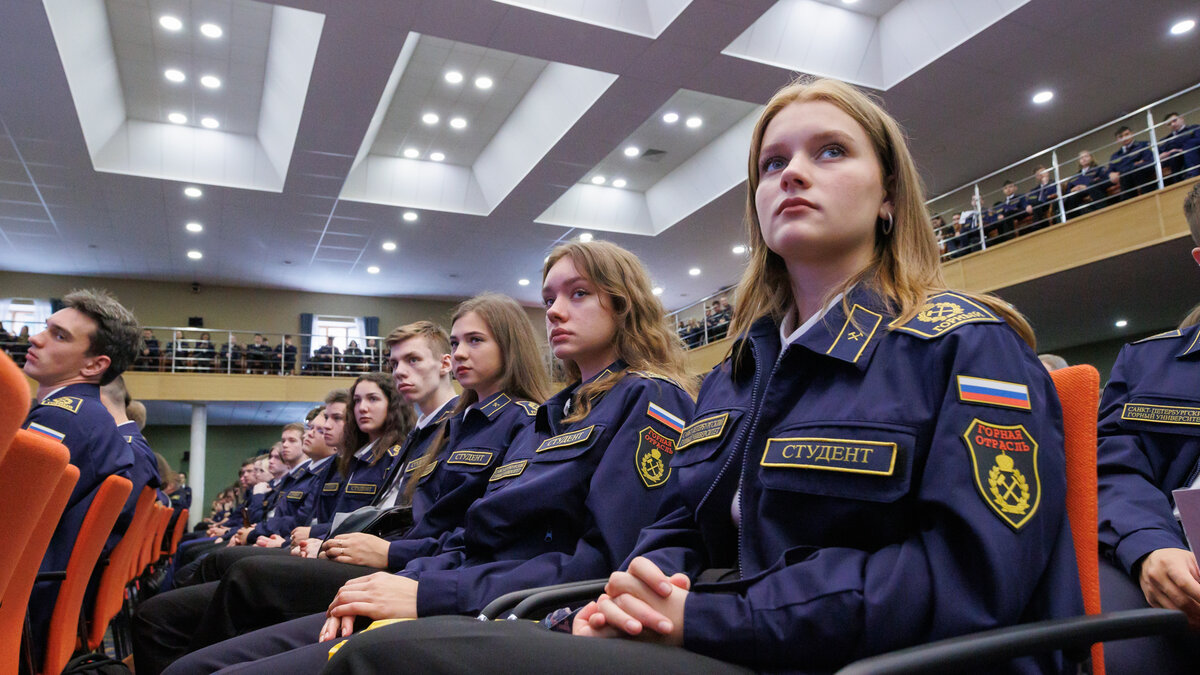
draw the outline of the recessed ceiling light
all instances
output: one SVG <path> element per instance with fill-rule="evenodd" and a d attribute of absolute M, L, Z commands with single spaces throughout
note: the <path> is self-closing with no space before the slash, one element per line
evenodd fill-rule
<path fill-rule="evenodd" d="M 182 21 L 177 17 L 170 15 L 162 15 L 159 20 L 160 25 L 165 29 L 172 31 L 179 31 L 182 27 Z"/>
<path fill-rule="evenodd" d="M 688 128 L 699 128 L 703 123 L 701 118 L 697 116 L 692 116 L 687 119 L 685 123 Z"/>
<path fill-rule="evenodd" d="M 601 175 L 596 175 L 591 178 L 590 182 L 595 185 L 602 185 L 606 182 L 606 178 Z"/>
<path fill-rule="evenodd" d="M 178 112 L 173 112 L 168 114 L 168 119 L 171 123 L 176 124 L 184 124 L 189 120 L 185 114 Z"/>
<path fill-rule="evenodd" d="M 221 80 L 217 77 L 213 75 L 205 75 L 200 78 L 200 82 L 202 86 L 212 89 L 219 88 L 221 85 Z"/>
<path fill-rule="evenodd" d="M 655 287 L 652 289 L 652 293 L 656 296 L 661 296 L 663 293 L 663 288 L 661 287 Z"/>
<path fill-rule="evenodd" d="M 200 188 L 193 186 L 189 186 L 184 189 L 184 193 L 187 197 L 192 198 L 198 198 L 202 196 L 202 191 Z"/>
<path fill-rule="evenodd" d="M 464 118 L 460 117 L 454 117 L 449 122 L 450 126 L 455 129 L 463 129 L 467 126 L 467 122 Z"/>
<path fill-rule="evenodd" d="M 203 231 L 203 227 L 201 223 L 197 222 L 188 222 L 185 226 L 186 230 L 193 233 L 198 233 Z"/>
<path fill-rule="evenodd" d="M 181 70 L 175 69 L 169 69 L 164 72 L 165 78 L 172 82 L 179 83 L 186 80 L 186 75 Z"/>
<path fill-rule="evenodd" d="M 688 272 L 690 276 L 699 276 L 701 273 L 701 269 L 697 267 L 692 267 L 694 268 L 690 268 Z"/>
<path fill-rule="evenodd" d="M 1179 35 L 1190 31 L 1194 28 L 1196 24 L 1195 20 L 1187 19 L 1175 23 L 1170 29 L 1171 34 L 1175 35 Z"/>
<path fill-rule="evenodd" d="M 1123 328 L 1127 326 L 1129 321 L 1122 319 L 1115 321 L 1115 326 L 1118 328 Z"/>
<path fill-rule="evenodd" d="M 662 118 L 663 122 L 667 124 L 673 124 L 677 122 L 679 118 L 678 114 L 674 112 L 669 112 L 664 114 Z"/>
<path fill-rule="evenodd" d="M 849 5 L 856 4 L 858 0 L 842 0 L 843 4 Z"/>
<path fill-rule="evenodd" d="M 418 220 L 418 214 L 413 211 L 406 211 L 402 216 L 403 220 L 407 222 L 414 222 Z"/>
<path fill-rule="evenodd" d="M 380 272 L 380 268 L 377 266 L 369 266 L 366 271 L 370 274 L 377 274 Z"/>
<path fill-rule="evenodd" d="M 641 152 L 640 148 L 631 145 L 626 147 L 624 151 L 625 156 L 630 157 L 637 157 Z"/>
<path fill-rule="evenodd" d="M 518 280 L 518 285 L 523 286 L 527 286 L 530 284 L 530 280 L 526 278 L 523 278 Z"/>
<path fill-rule="evenodd" d="M 592 241 L 594 237 L 591 233 L 585 232 L 579 235 L 578 240 L 583 243 L 587 243 Z"/>
<path fill-rule="evenodd" d="M 211 129 L 215 129 L 220 126 L 219 122 L 215 118 L 209 117 L 205 117 L 201 119 L 201 125 L 206 128 Z"/>
<path fill-rule="evenodd" d="M 621 178 L 617 178 L 612 181 L 612 186 L 616 188 L 624 188 L 627 183 L 625 179 Z"/>
<path fill-rule="evenodd" d="M 188 258 L 194 260 L 198 260 L 202 259 L 203 255 L 199 250 L 190 250 L 186 253 Z"/>
<path fill-rule="evenodd" d="M 462 83 L 463 77 L 462 73 L 453 70 L 451 71 L 447 71 L 444 75 L 445 80 L 449 83 L 454 84 Z"/>
<path fill-rule="evenodd" d="M 732 249 L 732 253 L 738 255 L 743 255 L 746 251 L 746 247 L 743 245 L 735 245 Z"/>
<path fill-rule="evenodd" d="M 392 251 L 396 250 L 397 246 L 395 242 L 390 241 L 386 241 L 381 244 L 384 251 Z"/>
<path fill-rule="evenodd" d="M 475 79 L 474 83 L 477 88 L 482 90 L 486 90 L 491 88 L 494 84 L 493 80 L 489 77 L 485 76 L 480 76 Z"/>
<path fill-rule="evenodd" d="M 406 148 L 403 152 L 404 157 L 412 159 L 417 159 L 420 155 L 419 150 L 409 147 L 411 148 Z"/>
<path fill-rule="evenodd" d="M 436 124 L 440 120 L 439 116 L 435 113 L 431 112 L 427 112 L 422 116 L 422 120 L 425 124 L 430 125 Z"/>
<path fill-rule="evenodd" d="M 221 37 L 223 34 L 223 29 L 218 25 L 211 23 L 205 23 L 200 26 L 200 32 L 206 37 L 214 39 Z"/>
<path fill-rule="evenodd" d="M 439 162 L 444 161 L 445 157 L 444 153 L 440 152 L 433 152 L 428 156 L 432 161 Z"/>
<path fill-rule="evenodd" d="M 1032 102 L 1036 104 L 1044 104 L 1053 99 L 1054 93 L 1049 90 L 1044 90 L 1036 93 L 1032 98 Z"/>

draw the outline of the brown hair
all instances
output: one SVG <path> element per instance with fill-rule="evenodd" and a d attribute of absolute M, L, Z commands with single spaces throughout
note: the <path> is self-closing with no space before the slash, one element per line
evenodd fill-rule
<path fill-rule="evenodd" d="M 531 322 L 524 309 L 510 297 L 495 293 L 483 293 L 465 301 L 456 307 L 451 321 L 452 325 L 468 313 L 476 313 L 486 324 L 496 342 L 501 356 L 501 369 L 499 375 L 499 390 L 513 398 L 541 403 L 551 394 L 545 363 L 541 355 Z M 444 448 L 448 434 L 448 425 L 444 425 L 414 470 L 413 477 L 421 476 L 424 470 Z M 470 406 L 478 401 L 478 393 L 465 388 L 453 411 L 453 415 L 460 415 Z M 406 501 L 410 501 L 418 482 L 414 479 L 408 482 L 405 491 Z"/>
<path fill-rule="evenodd" d="M 607 305 L 612 313 L 617 327 L 614 339 L 617 356 L 632 369 L 650 371 L 673 380 L 693 396 L 698 388 L 696 378 L 687 373 L 683 344 L 676 332 L 668 327 L 664 310 L 658 298 L 652 293 L 650 276 L 639 259 L 627 250 L 606 241 L 564 243 L 552 250 L 543 267 L 543 281 L 555 263 L 568 256 L 578 271 L 601 291 L 601 302 Z M 624 371 L 591 381 L 577 391 L 571 414 L 563 421 L 570 422 L 582 420 L 589 414 L 592 400 L 611 389 L 624 375 Z M 574 362 L 564 361 L 565 368 L 571 378 L 580 378 L 580 370 Z"/>
<path fill-rule="evenodd" d="M 425 338 L 436 359 L 451 352 L 449 336 L 442 327 L 430 321 L 421 320 L 395 328 L 384 340 L 385 345 L 390 349 L 394 345 L 418 336 Z"/>
<path fill-rule="evenodd" d="M 288 431 L 298 431 L 302 438 L 307 429 L 305 424 L 297 422 L 291 422 L 284 426 L 281 433 Z M 316 409 L 317 413 L 310 416 L 309 421 L 317 416 L 324 407 Z"/>
<path fill-rule="evenodd" d="M 124 372 L 133 362 L 141 349 L 142 341 L 137 318 L 107 291 L 98 289 L 81 289 L 72 291 L 63 298 L 63 306 L 81 312 L 96 322 L 97 328 L 89 337 L 89 348 L 85 353 L 89 356 L 107 356 L 111 362 L 108 368 L 101 374 L 99 384 L 105 385 Z"/>
<path fill-rule="evenodd" d="M 369 442 L 368 434 L 360 429 L 352 409 L 355 391 L 362 382 L 370 382 L 377 385 L 387 400 L 387 411 L 377 442 L 373 448 L 369 464 L 374 465 L 392 446 L 401 442 L 411 429 L 415 421 L 415 415 L 410 405 L 397 392 L 392 377 L 384 373 L 368 373 L 358 377 L 350 388 L 347 399 L 348 407 L 337 463 L 338 472 L 345 478 L 349 475 L 350 458 Z"/>
<path fill-rule="evenodd" d="M 899 325 L 913 319 L 930 296 L 948 289 L 942 275 L 937 242 L 926 213 L 923 184 L 899 124 L 876 101 L 849 84 L 826 78 L 800 78 L 779 90 L 768 102 L 753 131 L 748 161 L 746 228 L 752 253 L 737 290 L 738 302 L 731 326 L 731 333 L 744 336 L 753 322 L 765 315 L 780 323 L 793 304 L 789 276 L 783 258 L 765 246 L 754 199 L 759 185 L 759 156 L 767 126 L 781 110 L 794 103 L 820 101 L 832 104 L 852 118 L 867 134 L 881 167 L 885 190 L 893 206 L 893 230 L 885 235 L 882 221 L 877 223 L 872 262 L 829 292 L 828 300 L 858 284 L 872 288 L 891 303 Z M 995 296 L 964 293 L 1002 317 L 1032 347 L 1035 343 L 1032 329 L 1020 314 Z M 845 297 L 842 302 L 846 315 L 851 312 Z"/>

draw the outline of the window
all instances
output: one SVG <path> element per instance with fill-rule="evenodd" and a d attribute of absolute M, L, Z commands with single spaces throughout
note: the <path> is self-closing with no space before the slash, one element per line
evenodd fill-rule
<path fill-rule="evenodd" d="M 29 327 L 29 334 L 34 334 L 43 329 L 46 320 L 51 314 L 49 301 L 26 298 L 2 298 L 0 302 L 0 322 L 6 330 L 16 337 L 21 331 L 22 327 Z"/>
<path fill-rule="evenodd" d="M 330 336 L 334 337 L 334 345 L 339 351 L 344 352 L 350 341 L 354 340 L 360 349 L 364 346 L 365 329 L 361 318 L 343 316 L 321 315 L 314 315 L 313 326 L 314 337 L 311 342 L 311 353 L 326 344 L 326 338 Z"/>

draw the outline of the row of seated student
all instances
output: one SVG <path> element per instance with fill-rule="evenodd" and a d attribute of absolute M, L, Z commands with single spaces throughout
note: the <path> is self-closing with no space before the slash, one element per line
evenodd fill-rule
<path fill-rule="evenodd" d="M 25 356 L 29 348 L 29 341 L 30 331 L 29 326 L 23 325 L 16 334 L 11 333 L 5 329 L 2 323 L 0 323 L 0 351 L 8 355 L 19 366 L 23 366 L 25 361 Z"/>
<path fill-rule="evenodd" d="M 732 316 L 733 309 L 725 296 L 719 296 L 706 306 L 704 319 L 690 318 L 678 322 L 676 329 L 679 337 L 683 340 L 686 347 L 691 349 L 726 337 Z"/>
<path fill-rule="evenodd" d="M 396 669 L 489 672 L 613 669 L 740 673 L 756 670 L 829 671 L 860 657 L 987 628 L 1084 613 L 1066 507 L 1061 410 L 1049 375 L 1034 353 L 1032 330 L 1016 311 L 995 297 L 951 291 L 942 280 L 919 177 L 899 126 L 867 96 L 840 81 L 818 79 L 793 83 L 772 97 L 754 130 L 748 179 L 750 257 L 729 331 L 739 339 L 698 388 L 640 260 L 609 242 L 567 243 L 552 250 L 544 265 L 542 289 L 549 343 L 568 374 L 566 389 L 552 395 L 529 321 L 515 300 L 491 294 L 471 298 L 455 311 L 449 335 L 427 320 L 399 327 L 386 340 L 392 379 L 363 374 L 347 392 L 332 392 L 305 425 L 287 425 L 280 435 L 280 461 L 308 452 L 277 479 L 274 502 L 225 516 L 221 541 L 196 541 L 187 584 L 143 602 L 133 620 L 137 672 L 392 672 Z M 555 611 L 541 622 L 473 620 L 484 604 L 512 590 L 607 576 L 606 593 L 583 607 Z M 1139 514 L 1101 488 L 1101 546 L 1124 560 L 1110 536 Z M 1075 672 L 1070 653 L 1051 652 L 1013 661 L 1019 672 Z M 1170 366 L 1200 351 L 1192 329 L 1144 343 L 1172 346 Z M 1187 431 L 1168 416 L 1121 426 L 1124 436 Z M 1199 187 L 1189 201 L 1188 220 L 1200 240 Z M 1155 548 L 1139 572 L 1163 583 Z M 1161 524 L 1172 545 L 1186 548 L 1177 521 Z M 1105 411 L 1117 410 L 1126 391 L 1109 386 Z M 372 619 L 418 619 L 366 630 Z M 1199 460 L 1200 445 L 1188 434 L 1179 440 Z M 1152 603 L 1167 604 L 1175 595 L 1145 593 Z M 452 373 L 464 390 L 454 396 Z"/>
<path fill-rule="evenodd" d="M 289 374 L 295 373 L 297 368 L 297 349 L 290 335 L 284 335 L 282 343 L 272 348 L 263 334 L 255 334 L 250 345 L 238 344 L 236 336 L 230 334 L 229 341 L 217 348 L 211 340 L 210 333 L 202 332 L 198 339 L 185 338 L 182 331 L 175 331 L 173 340 L 162 346 L 151 328 L 142 330 L 142 344 L 134 369 L 144 371 L 249 373 L 266 374 L 270 373 Z M 357 340 L 352 340 L 343 354 L 333 343 L 333 338 L 329 337 L 326 344 L 316 349 L 312 355 L 301 364 L 300 373 L 310 375 L 350 374 L 375 370 L 378 362 L 378 353 L 374 339 L 367 339 L 365 349 L 359 348 Z"/>
<path fill-rule="evenodd" d="M 947 224 L 943 215 L 934 215 L 933 226 L 938 235 L 940 251 L 945 258 L 953 259 L 982 249 L 980 226 L 987 245 L 998 244 L 1060 222 L 1058 202 L 1061 188 L 1062 210 L 1068 218 L 1092 212 L 1127 199 L 1154 191 L 1158 187 L 1153 153 L 1147 141 L 1134 141 L 1134 134 L 1127 126 L 1120 126 L 1115 133 L 1119 146 L 1111 157 L 1108 165 L 1098 165 L 1089 150 L 1079 152 L 1076 172 L 1057 185 L 1049 168 L 1037 166 L 1033 184 L 1023 194 L 1015 181 L 1005 180 L 1002 190 L 1003 196 L 988 208 L 973 197 L 970 209 L 951 215 L 951 222 Z M 1200 126 L 1187 124 L 1181 115 L 1172 112 L 1166 119 L 1170 133 L 1159 142 L 1158 149 L 1165 186 L 1200 174 Z"/>

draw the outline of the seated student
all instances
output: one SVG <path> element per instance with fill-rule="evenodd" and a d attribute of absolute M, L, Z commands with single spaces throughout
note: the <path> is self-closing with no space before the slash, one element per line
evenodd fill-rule
<path fill-rule="evenodd" d="M 661 518 L 644 530 L 626 571 L 610 575 L 607 592 L 573 618 L 574 638 L 522 621 L 481 622 L 455 618 L 395 623 L 351 637 L 330 660 L 325 672 L 385 673 L 401 665 L 410 672 L 538 672 L 563 668 L 590 673 L 615 664 L 653 673 L 827 672 L 860 657 L 981 629 L 1083 613 L 1073 547 L 1066 516 L 1060 409 L 1051 380 L 1026 343 L 1031 331 L 1022 318 L 998 299 L 949 291 L 944 285 L 927 219 L 921 182 L 898 125 L 868 97 L 840 81 L 816 80 L 788 85 L 769 102 L 753 133 L 747 207 L 752 255 L 737 294 L 731 353 L 704 381 L 694 421 L 682 433 Z M 1014 672 L 1062 672 L 1061 656 L 1048 654 L 1009 665 Z M 1013 398 L 1001 402 L 974 395 L 972 387 L 1005 383 Z M 704 568 L 733 568 L 722 580 L 703 583 L 696 576 Z"/>
<path fill-rule="evenodd" d="M 165 348 L 165 363 L 169 372 L 188 372 L 193 370 L 195 363 L 192 357 L 192 346 L 193 340 L 184 338 L 182 331 L 176 330 L 174 334 L 174 339 Z"/>
<path fill-rule="evenodd" d="M 235 335 L 230 334 L 229 338 L 229 342 L 223 344 L 220 350 L 220 358 L 217 363 L 218 370 L 222 372 L 239 373 L 243 373 L 246 367 L 243 355 L 243 347 L 238 343 Z"/>
<path fill-rule="evenodd" d="M 301 648 L 250 664 L 253 670 L 299 668 L 301 672 L 315 672 L 326 659 L 327 646 L 313 643 L 350 632 L 355 615 L 375 618 L 477 613 L 488 601 L 512 590 L 588 578 L 607 567 L 615 567 L 630 551 L 642 526 L 652 521 L 669 478 L 677 433 L 692 410 L 691 396 L 670 377 L 690 385 L 679 341 L 667 330 L 663 308 L 651 292 L 650 277 L 635 256 L 609 242 L 564 243 L 552 251 L 543 269 L 543 294 L 550 345 L 556 357 L 566 362 L 574 382 L 539 408 L 534 422 L 516 435 L 501 464 L 490 476 L 486 492 L 467 511 L 465 525 L 435 556 L 413 559 L 398 576 L 380 572 L 348 581 L 334 600 L 328 625 L 324 613 L 257 631 L 195 654 L 170 673 L 199 672 L 296 647 Z"/>
<path fill-rule="evenodd" d="M 1194 632 L 1177 638 L 1122 641 L 1105 645 L 1106 662 L 1111 672 L 1193 673 L 1200 654 L 1200 641 L 1195 632 L 1200 625 L 1200 584 L 1195 553 L 1188 546 L 1171 491 L 1198 487 L 1196 466 L 1200 465 L 1200 442 L 1192 417 L 1200 407 L 1200 393 L 1196 386 L 1200 349 L 1200 327 L 1193 325 L 1155 335 L 1123 347 L 1114 365 L 1100 407 L 1098 459 L 1100 570 L 1102 605 L 1107 611 L 1151 606 L 1182 610 L 1188 617 Z M 1192 257 L 1200 264 L 1200 184 L 1192 186 L 1183 206 L 1194 244 Z"/>
<path fill-rule="evenodd" d="M 1170 172 L 1165 182 L 1171 184 L 1200 173 L 1200 126 L 1186 124 L 1185 119 L 1174 111 L 1167 115 L 1166 121 L 1171 131 L 1159 145 L 1159 157 L 1164 169 Z"/>
<path fill-rule="evenodd" d="M 1097 210 L 1104 207 L 1108 201 L 1106 189 L 1108 182 L 1107 173 L 1102 166 L 1097 165 L 1089 150 L 1080 150 L 1078 157 L 1079 171 L 1068 180 L 1065 187 L 1064 206 L 1068 218 Z"/>
<path fill-rule="evenodd" d="M 365 533 L 339 534 L 325 543 L 332 559 L 358 563 L 345 564 L 320 560 L 255 560 L 239 562 L 230 569 L 191 640 L 193 649 L 297 616 L 323 612 L 344 581 L 384 568 L 403 569 L 408 560 L 437 551 L 439 542 L 461 526 L 468 507 L 485 492 L 489 477 L 515 435 L 531 423 L 537 403 L 548 394 L 545 367 L 527 315 L 520 305 L 506 296 L 485 293 L 461 304 L 455 313 L 451 338 L 457 382 L 465 389 L 444 431 L 420 454 L 410 455 L 401 475 L 408 477 L 398 495 L 412 505 L 414 526 L 392 542 Z M 201 652 L 180 662 L 178 668 L 187 670 L 192 662 L 214 658 Z M 285 585 L 307 589 L 303 595 L 288 593 Z M 305 630 L 301 635 L 311 640 L 316 630 Z M 221 652 L 226 648 L 218 644 L 209 651 Z"/>
<path fill-rule="evenodd" d="M 244 349 L 244 356 L 247 372 L 252 373 L 265 373 L 267 368 L 267 363 L 271 348 L 262 334 L 256 333 L 253 337 L 253 342 Z"/>
<path fill-rule="evenodd" d="M 368 371 L 374 372 L 376 371 L 387 372 L 386 364 L 381 364 L 380 359 L 380 353 L 377 344 L 377 340 L 373 338 L 367 338 L 365 347 L 363 347 L 363 361 Z"/>
<path fill-rule="evenodd" d="M 21 426 L 63 443 L 70 452 L 70 461 L 80 473 L 41 564 L 41 572 L 64 571 L 85 516 L 102 482 L 110 475 L 130 477 L 135 454 L 120 433 L 100 399 L 99 387 L 112 381 L 132 365 L 140 349 L 138 320 L 109 293 L 97 290 L 75 290 L 63 297 L 63 308 L 48 318 L 45 329 L 29 339 L 27 357 L 22 371 L 38 384 L 36 402 Z M 34 585 L 29 608 L 35 654 L 43 654 L 46 631 L 58 591 L 58 582 L 44 582 Z"/>
<path fill-rule="evenodd" d="M 125 408 L 131 400 L 125 385 L 123 376 L 119 376 L 99 389 L 101 402 L 112 417 L 119 433 L 130 446 L 134 454 L 134 461 L 129 477 L 132 483 L 132 489 L 104 548 L 111 550 L 121 538 L 133 517 L 136 504 L 143 489 L 148 486 L 156 490 L 160 488 L 162 484 L 158 471 L 158 463 L 153 451 L 142 435 L 136 423 L 128 419 Z"/>
<path fill-rule="evenodd" d="M 297 349 L 292 343 L 292 339 L 290 335 L 283 335 L 283 341 L 275 348 L 271 358 L 271 372 L 276 373 L 281 373 L 285 375 L 292 374 L 295 370 Z"/>
<path fill-rule="evenodd" d="M 213 369 L 216 352 L 215 347 L 208 332 L 203 332 L 193 346 L 193 359 L 198 370 L 210 373 Z"/>
<path fill-rule="evenodd" d="M 1003 199 L 994 203 L 992 210 L 995 217 L 991 224 L 984 224 L 989 246 L 1011 240 L 1015 235 L 1016 222 L 1026 215 L 1026 210 L 1029 205 L 1026 195 L 1018 195 L 1017 185 L 1012 180 L 1005 180 L 1003 186 Z"/>
<path fill-rule="evenodd" d="M 314 353 L 311 359 L 312 369 L 318 373 L 327 375 L 331 374 L 334 370 L 343 366 L 340 358 L 341 354 L 340 350 L 334 345 L 334 336 L 326 336 L 326 343 L 317 349 Z"/>
<path fill-rule="evenodd" d="M 160 353 L 159 342 L 151 329 L 146 328 L 142 330 L 142 344 L 136 362 L 135 370 L 148 371 L 154 371 L 159 369 L 160 363 Z"/>
<path fill-rule="evenodd" d="M 344 359 L 347 369 L 357 372 L 366 372 L 367 368 L 364 359 L 364 354 L 363 350 L 359 348 L 356 340 L 350 340 L 347 349 L 343 352 Z"/>
<path fill-rule="evenodd" d="M 1053 181 L 1053 176 L 1050 170 L 1042 166 L 1038 166 L 1035 173 L 1037 184 L 1025 195 L 1026 203 L 1026 213 L 1032 216 L 1033 222 L 1022 230 L 1023 234 L 1044 228 L 1052 222 L 1054 210 L 1059 196 L 1058 187 Z"/>
<path fill-rule="evenodd" d="M 971 208 L 961 213 L 958 217 L 961 228 L 961 232 L 957 239 L 957 249 L 960 255 L 965 255 L 982 249 L 982 240 L 981 231 L 983 226 L 990 225 L 994 220 L 991 209 L 982 208 L 978 194 L 971 197 Z"/>
<path fill-rule="evenodd" d="M 1157 189 L 1153 159 L 1153 155 L 1148 142 L 1142 141 L 1134 141 L 1134 135 L 1128 126 L 1120 126 L 1114 134 L 1120 145 L 1110 158 L 1108 173 L 1110 184 L 1118 186 L 1120 191 L 1116 197 L 1116 201 L 1122 201 L 1138 195 L 1147 193 Z"/>

